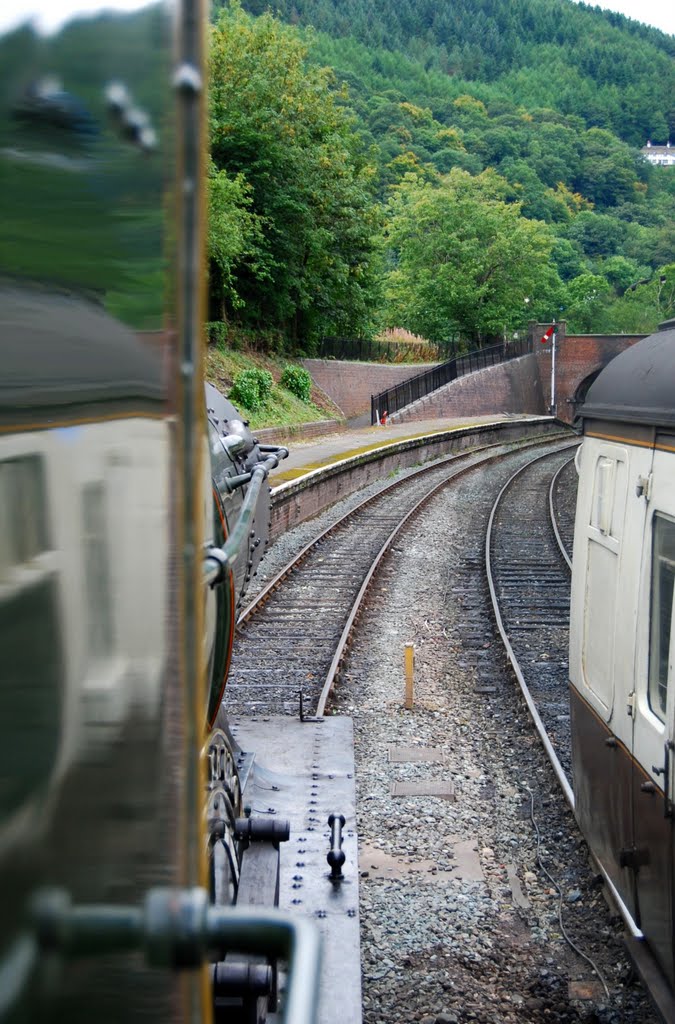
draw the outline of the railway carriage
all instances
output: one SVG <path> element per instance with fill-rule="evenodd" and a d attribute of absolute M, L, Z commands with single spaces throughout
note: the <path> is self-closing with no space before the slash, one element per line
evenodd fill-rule
<path fill-rule="evenodd" d="M 570 665 L 575 805 L 577 817 L 595 855 L 620 896 L 626 912 L 656 960 L 671 994 L 675 986 L 674 943 L 675 863 L 674 859 L 675 737 L 675 453 L 675 325 L 672 321 L 613 360 L 594 382 L 580 411 L 585 438 L 577 456 L 579 484 L 575 530 L 570 633 Z"/>

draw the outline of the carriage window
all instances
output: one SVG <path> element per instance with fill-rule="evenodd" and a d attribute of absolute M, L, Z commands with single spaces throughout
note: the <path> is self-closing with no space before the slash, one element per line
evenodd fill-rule
<path fill-rule="evenodd" d="M 601 456 L 596 463 L 590 526 L 599 531 L 601 535 L 620 541 L 622 532 L 626 484 L 626 465 L 624 460 L 618 453 L 616 457 Z"/>
<path fill-rule="evenodd" d="M 666 713 L 671 643 L 671 631 L 673 607 L 673 595 L 675 584 L 675 521 L 657 513 L 654 518 L 652 572 L 650 612 L 649 685 L 649 704 L 652 711 L 664 722 Z"/>
<path fill-rule="evenodd" d="M 12 459 L 0 463 L 0 579 L 5 576 L 10 568 L 27 563 L 48 548 L 48 537 L 46 523 L 46 496 L 43 461 L 40 455 L 31 455 L 22 458 Z"/>
<path fill-rule="evenodd" d="M 90 659 L 100 658 L 109 654 L 113 647 L 109 560 L 107 545 L 108 541 L 105 517 L 105 489 L 102 481 L 85 485 L 82 495 L 84 562 L 88 618 L 88 629 L 87 634 Z"/>

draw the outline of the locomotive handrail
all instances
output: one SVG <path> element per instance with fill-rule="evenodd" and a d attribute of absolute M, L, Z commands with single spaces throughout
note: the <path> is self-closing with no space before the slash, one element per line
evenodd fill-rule
<path fill-rule="evenodd" d="M 208 547 L 206 554 L 203 571 L 205 584 L 215 586 L 226 578 L 227 571 L 233 566 L 241 551 L 246 549 L 244 542 L 251 526 L 261 488 L 270 471 L 276 467 L 281 459 L 287 457 L 288 450 L 282 447 L 270 449 L 269 445 L 266 457 L 258 462 L 250 473 L 237 478 L 242 484 L 248 482 L 248 486 L 238 519 L 233 529 L 222 547 Z"/>
<path fill-rule="evenodd" d="M 318 930 L 310 920 L 292 917 L 274 908 L 215 907 L 209 904 L 206 890 L 158 888 L 149 891 L 142 906 L 96 905 L 72 905 L 68 893 L 63 890 L 45 890 L 36 896 L 33 906 L 32 920 L 38 943 L 45 950 L 70 957 L 91 956 L 144 949 L 147 964 L 154 967 L 193 968 L 203 963 L 210 954 L 221 956 L 224 951 L 284 959 L 288 965 L 288 981 L 282 1020 L 287 1024 L 311 1024 L 315 1022 L 321 953 L 321 942 Z"/>

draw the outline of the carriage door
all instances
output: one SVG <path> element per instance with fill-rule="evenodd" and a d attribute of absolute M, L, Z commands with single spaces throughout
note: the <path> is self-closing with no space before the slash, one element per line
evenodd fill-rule
<path fill-rule="evenodd" d="M 675 494 L 673 490 L 672 454 L 656 450 L 647 509 L 647 523 L 643 552 L 642 588 L 638 621 L 638 640 L 634 705 L 634 751 L 632 796 L 634 820 L 634 851 L 636 874 L 636 890 L 641 929 L 671 983 L 675 983 L 673 956 L 673 806 L 675 771 L 675 600 Z"/>

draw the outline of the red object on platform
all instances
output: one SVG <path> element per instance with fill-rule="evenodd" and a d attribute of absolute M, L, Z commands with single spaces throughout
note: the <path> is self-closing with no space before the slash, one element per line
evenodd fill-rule
<path fill-rule="evenodd" d="M 544 344 L 551 339 L 555 331 L 555 325 L 551 325 L 547 330 L 541 338 L 540 340 L 542 344 Z"/>

